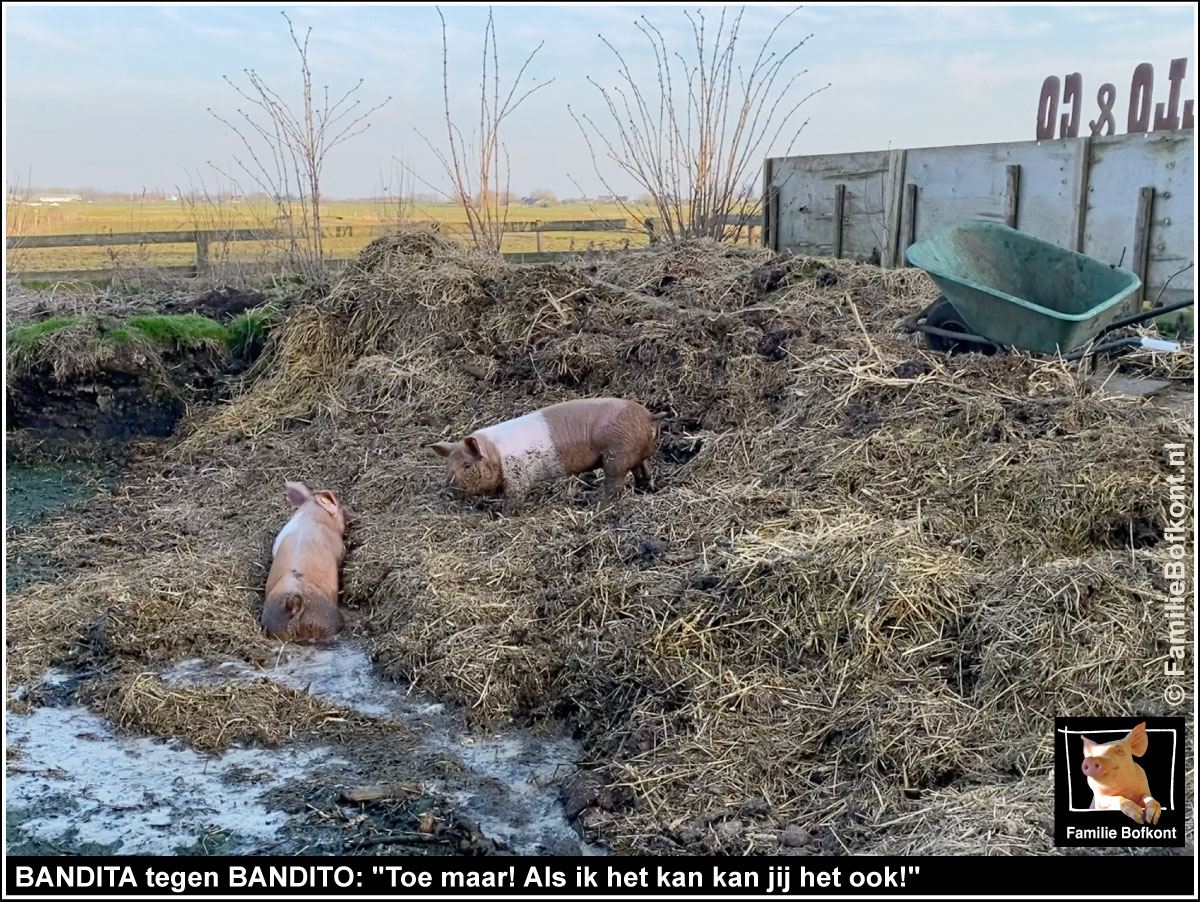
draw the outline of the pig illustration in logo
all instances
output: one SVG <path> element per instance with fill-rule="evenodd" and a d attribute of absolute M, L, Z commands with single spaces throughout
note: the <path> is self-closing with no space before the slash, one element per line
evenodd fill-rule
<path fill-rule="evenodd" d="M 1097 743 L 1083 735 L 1082 739 L 1084 756 L 1081 768 L 1094 795 L 1090 809 L 1119 810 L 1138 823 L 1157 824 L 1162 806 L 1150 794 L 1146 772 L 1133 759 L 1144 755 L 1148 746 L 1148 738 L 1144 723 L 1139 723 L 1121 740 L 1105 743 Z"/>

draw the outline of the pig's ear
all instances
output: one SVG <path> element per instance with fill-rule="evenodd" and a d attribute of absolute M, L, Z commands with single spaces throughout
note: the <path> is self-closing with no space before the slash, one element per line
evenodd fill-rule
<path fill-rule="evenodd" d="M 312 497 L 310 490 L 302 483 L 289 481 L 285 485 L 287 500 L 294 507 L 299 508 Z"/>
<path fill-rule="evenodd" d="M 1086 756 L 1090 756 L 1096 745 L 1097 744 L 1085 736 L 1081 736 L 1084 754 Z"/>
<path fill-rule="evenodd" d="M 482 458 L 482 453 L 477 441 L 474 437 L 468 436 L 464 441 L 465 446 L 471 455 L 476 458 Z"/>
<path fill-rule="evenodd" d="M 1128 742 L 1133 756 L 1140 757 L 1145 754 L 1148 746 L 1148 737 L 1146 732 L 1145 723 L 1143 722 L 1134 727 L 1126 737 L 1124 741 Z"/>
<path fill-rule="evenodd" d="M 330 491 L 321 491 L 313 493 L 313 497 L 323 506 L 332 511 L 336 511 L 340 506 L 338 501 L 334 494 Z"/>
<path fill-rule="evenodd" d="M 438 442 L 429 446 L 437 455 L 444 457 L 449 457 L 453 450 L 455 443 L 445 442 Z"/>

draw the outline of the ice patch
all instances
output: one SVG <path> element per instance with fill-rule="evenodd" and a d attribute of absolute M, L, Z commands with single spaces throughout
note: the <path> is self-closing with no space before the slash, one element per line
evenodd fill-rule
<path fill-rule="evenodd" d="M 582 751 L 578 744 L 567 737 L 544 738 L 519 729 L 494 736 L 474 738 L 466 733 L 459 719 L 440 705 L 411 692 L 407 686 L 379 679 L 365 650 L 351 643 L 338 642 L 328 646 L 286 646 L 274 666 L 260 671 L 241 661 L 212 666 L 198 659 L 181 662 L 162 675 L 165 681 L 193 685 L 266 678 L 317 698 L 370 716 L 395 719 L 414 729 L 425 751 L 444 754 L 460 761 L 472 779 L 464 780 L 462 786 L 441 780 L 430 781 L 426 788 L 447 795 L 492 838 L 502 841 L 518 854 L 604 854 L 583 841 L 567 820 L 556 786 L 574 773 Z"/>
<path fill-rule="evenodd" d="M 204 756 L 176 741 L 117 736 L 106 721 L 82 707 L 40 707 L 25 715 L 6 713 L 7 746 L 20 751 L 6 766 L 6 807 L 9 812 L 35 812 L 19 826 L 26 835 L 53 842 L 88 843 L 114 847 L 121 854 L 172 855 L 215 829 L 242 838 L 242 849 L 272 838 L 287 819 L 285 812 L 268 810 L 259 800 L 267 791 L 301 778 L 317 764 L 340 762 L 329 749 L 233 749 L 218 757 Z M 255 774 L 253 783 L 244 780 L 247 772 Z M 225 780 L 236 768 L 238 780 Z"/>

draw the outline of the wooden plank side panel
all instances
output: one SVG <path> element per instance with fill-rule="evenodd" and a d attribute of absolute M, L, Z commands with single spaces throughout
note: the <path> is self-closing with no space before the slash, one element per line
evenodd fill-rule
<path fill-rule="evenodd" d="M 1021 231 L 1065 247 L 1074 248 L 1078 228 L 1076 202 L 1081 174 L 1080 156 L 1084 151 L 1084 143 L 1076 140 L 1048 142 L 1020 142 L 1008 144 L 912 149 L 907 152 L 905 182 L 918 185 L 921 208 L 917 221 L 917 241 L 965 219 L 1004 223 L 1010 212 L 1007 202 L 1009 166 L 1020 166 L 1017 203 Z"/>
<path fill-rule="evenodd" d="M 887 151 L 855 154 L 838 154 L 774 160 L 772 181 L 779 193 L 779 213 L 775 228 L 779 250 L 818 256 L 834 256 L 836 250 L 834 241 L 837 197 L 836 184 L 845 184 L 842 238 L 842 256 L 851 259 L 880 259 L 887 242 L 887 180 L 890 158 Z"/>
<path fill-rule="evenodd" d="M 1141 187 L 1151 186 L 1155 189 L 1146 259 L 1146 299 L 1153 302 L 1169 277 L 1194 261 L 1194 131 L 1126 135 L 1092 139 L 1086 225 L 1084 231 L 1083 253 L 1114 264 L 1124 252 L 1123 268 L 1134 269 L 1136 254 L 1136 221 Z M 1172 303 L 1194 295 L 1194 268 L 1175 276 L 1162 296 L 1162 303 Z"/>

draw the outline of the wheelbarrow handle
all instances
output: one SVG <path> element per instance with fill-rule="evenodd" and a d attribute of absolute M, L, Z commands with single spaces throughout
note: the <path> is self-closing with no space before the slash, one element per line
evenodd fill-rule
<path fill-rule="evenodd" d="M 1087 357 L 1129 348 L 1144 347 L 1143 339 L 1139 337 L 1127 337 L 1100 343 L 1093 346 L 1079 349 L 1063 356 L 1064 361 L 1072 362 Z"/>
<path fill-rule="evenodd" d="M 1117 320 L 1105 327 L 1100 334 L 1102 335 L 1118 328 L 1131 325 L 1161 316 L 1172 312 L 1194 306 L 1194 298 L 1162 307 L 1154 307 L 1130 316 Z"/>

